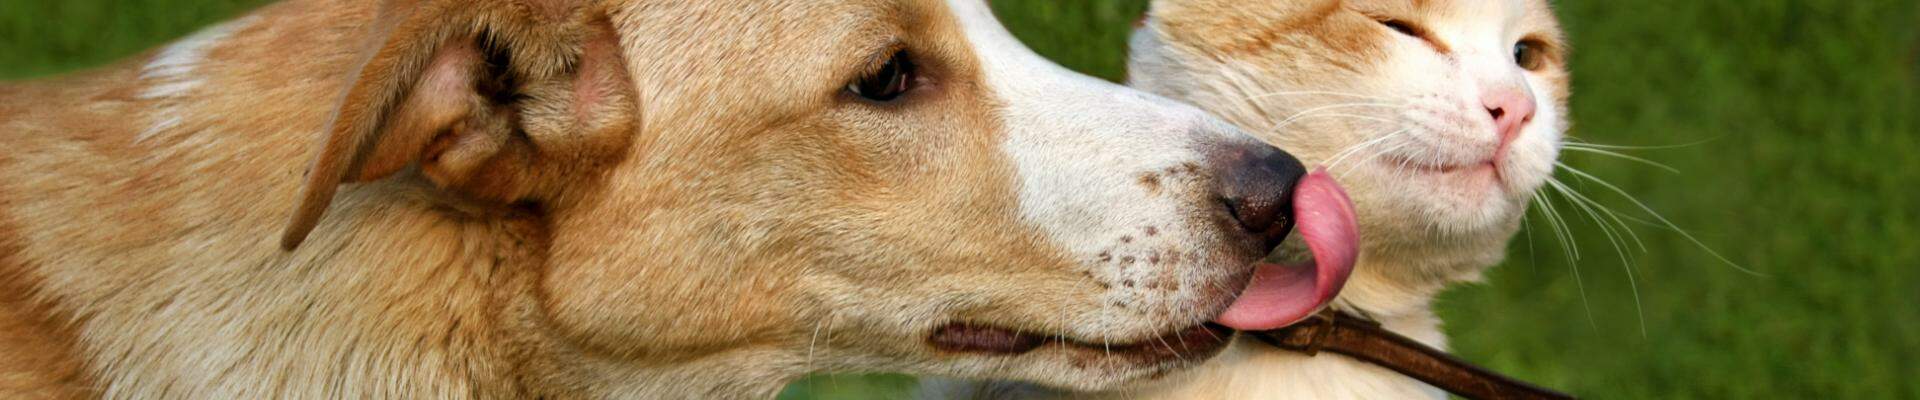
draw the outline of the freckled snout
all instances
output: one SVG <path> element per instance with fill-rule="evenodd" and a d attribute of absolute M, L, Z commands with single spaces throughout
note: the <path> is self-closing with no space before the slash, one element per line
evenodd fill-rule
<path fill-rule="evenodd" d="M 1489 91 L 1482 96 L 1482 103 L 1494 122 L 1502 148 L 1517 138 L 1519 134 L 1534 117 L 1536 108 L 1533 96 L 1518 88 L 1502 88 Z"/>
<path fill-rule="evenodd" d="M 1307 173 L 1302 163 L 1290 155 L 1276 148 L 1263 144 L 1239 144 L 1223 146 L 1210 155 L 1210 163 L 1218 178 L 1216 191 L 1227 212 L 1238 222 L 1241 228 L 1254 237 L 1263 240 L 1266 249 L 1277 246 L 1293 228 L 1293 207 L 1294 187 Z"/>

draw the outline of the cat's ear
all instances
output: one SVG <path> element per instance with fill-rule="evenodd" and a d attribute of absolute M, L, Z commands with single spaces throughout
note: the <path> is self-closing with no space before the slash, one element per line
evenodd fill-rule
<path fill-rule="evenodd" d="M 417 1 L 397 0 L 385 2 L 358 74 L 346 91 L 326 132 L 281 243 L 284 249 L 296 248 L 317 225 L 342 184 L 379 180 L 414 166 L 439 188 L 483 200 L 514 201 L 538 190 L 540 172 L 555 164 L 594 156 L 580 152 L 604 152 L 635 123 L 631 91 L 612 26 L 606 19 L 562 0 Z"/>

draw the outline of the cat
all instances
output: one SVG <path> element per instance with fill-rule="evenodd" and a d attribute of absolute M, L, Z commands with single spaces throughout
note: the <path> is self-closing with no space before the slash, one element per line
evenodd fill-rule
<path fill-rule="evenodd" d="M 1446 344 L 1430 305 L 1435 294 L 1452 284 L 1478 280 L 1483 270 L 1501 262 L 1535 192 L 1551 177 L 1568 121 L 1567 44 L 1547 0 L 1159 0 L 1132 42 L 1130 85 L 1198 105 L 1299 156 L 1303 162 L 1328 168 L 1350 190 L 1360 217 L 1363 247 L 1359 265 L 1335 308 L 1379 320 L 1392 330 L 1436 347 Z M 1155 398 L 1445 398 L 1444 393 L 1385 370 L 1340 357 L 1303 357 L 1243 339 L 1230 354 L 1165 387 L 1149 389 Z"/>
<path fill-rule="evenodd" d="M 1298 156 L 1305 164 L 1327 168 L 1349 189 L 1360 219 L 1363 246 L 1358 266 L 1333 308 L 1374 319 L 1389 329 L 1442 349 L 1447 344 L 1431 305 L 1434 295 L 1453 284 L 1478 280 L 1483 270 L 1502 261 L 1535 192 L 1551 177 L 1568 121 L 1567 44 L 1547 0 L 1156 0 L 1132 40 L 1129 85 L 1197 105 Z M 1348 399 L 1446 398 L 1444 392 L 1379 367 L 1336 356 L 1310 357 L 1283 351 L 1243 338 L 1225 353 L 1201 367 L 1127 392 L 1092 394 L 1061 393 L 1018 384 L 935 382 L 922 392 L 937 397 L 1007 398 Z"/>

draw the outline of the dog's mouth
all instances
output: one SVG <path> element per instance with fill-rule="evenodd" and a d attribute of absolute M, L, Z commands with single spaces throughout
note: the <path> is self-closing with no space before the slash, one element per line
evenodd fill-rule
<path fill-rule="evenodd" d="M 1198 325 L 1154 337 L 1124 342 L 1100 342 L 1076 339 L 1064 336 L 1023 331 L 1012 329 L 956 322 L 937 328 L 928 340 L 935 349 L 948 352 L 993 355 L 1020 355 L 1051 348 L 1090 353 L 1105 357 L 1121 358 L 1142 363 L 1175 360 L 1199 360 L 1209 358 L 1221 351 L 1232 339 L 1234 332 L 1231 328 L 1212 323 Z"/>
<path fill-rule="evenodd" d="M 1304 320 L 1327 307 L 1344 286 L 1358 256 L 1357 224 L 1351 201 L 1340 186 L 1324 171 L 1317 171 L 1302 178 L 1295 188 L 1293 200 L 1296 228 L 1312 254 L 1311 261 L 1297 264 L 1257 262 L 1247 285 L 1213 321 L 1149 338 L 1125 342 L 1089 341 L 1057 335 L 962 322 L 951 323 L 935 329 L 928 340 L 934 348 L 948 352 L 1006 356 L 1024 354 L 1055 347 L 1146 363 L 1176 360 L 1204 360 L 1218 353 L 1230 342 L 1236 331 L 1264 331 L 1282 328 Z"/>
<path fill-rule="evenodd" d="M 1222 325 L 1243 331 L 1264 331 L 1282 328 L 1304 320 L 1327 307 L 1343 288 L 1357 260 L 1359 242 L 1357 221 L 1350 198 L 1328 173 L 1323 170 L 1306 175 L 1295 187 L 1293 201 L 1296 230 L 1306 244 L 1312 257 L 1308 262 L 1293 264 L 1259 262 L 1248 285 L 1225 311 L 1213 321 Z"/>

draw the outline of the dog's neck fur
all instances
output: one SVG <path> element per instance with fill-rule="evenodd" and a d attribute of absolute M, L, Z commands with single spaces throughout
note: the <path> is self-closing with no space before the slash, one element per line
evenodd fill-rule
<path fill-rule="evenodd" d="M 652 368 L 634 368 L 574 363 L 592 350 L 568 348 L 542 330 L 539 283 L 535 281 L 546 237 L 537 217 L 489 215 L 514 211 L 469 208 L 435 195 L 420 183 L 402 179 L 344 193 L 337 224 L 370 228 L 317 235 L 297 252 L 281 253 L 271 243 L 279 216 L 239 204 L 223 207 L 200 200 L 178 202 L 162 210 L 132 210 L 113 204 L 45 204 L 49 207 L 84 207 L 109 216 L 130 212 L 151 213 L 152 221 L 123 221 L 124 232 L 61 232 L 57 235 L 101 236 L 102 247 L 80 247 L 59 239 L 26 238 L 20 251 L 0 262 L 0 273 L 20 277 L 35 296 L 17 303 L 47 306 L 50 315 L 0 314 L 0 355 L 9 360 L 38 359 L 77 366 L 71 375 L 0 379 L 0 393 L 38 393 L 55 399 L 78 394 L 123 397 L 285 398 L 322 392 L 336 398 L 599 398 L 626 395 L 676 393 L 715 398 L 768 397 L 806 371 L 799 361 L 768 364 L 765 360 L 800 360 L 774 346 L 719 350 L 706 354 L 676 354 Z M 105 163 L 73 165 L 42 172 L 59 178 L 38 182 L 7 182 L 6 200 L 15 204 L 57 202 L 59 198 L 22 195 L 69 182 L 89 182 L 86 173 L 132 166 Z M 154 223 L 178 212 L 234 215 L 233 232 L 171 231 Z M 36 215 L 6 215 L 6 227 L 31 226 L 44 232 L 83 225 Z M 219 247 L 192 247 L 195 240 L 257 241 L 238 253 L 218 253 Z M 493 296 L 480 302 L 440 295 L 461 286 Z M 8 141 L 23 153 L 47 155 L 63 151 L 54 147 Z M 452 235 L 372 228 L 396 226 L 463 233 Z M 21 168 L 32 163 L 10 156 L 0 168 Z M 256 166 L 294 174 L 298 164 Z M 156 265 L 142 260 L 195 260 L 183 265 Z M 166 258 L 146 255 L 204 251 L 194 256 Z M 72 345 L 57 357 L 47 343 Z M 345 340 L 306 340 L 316 335 L 337 336 Z M 201 134 L 240 133 L 212 127 Z M 218 287 L 186 290 L 192 284 Z"/>
<path fill-rule="evenodd" d="M 0 398 L 224 398 L 595 398 L 646 393 L 716 398 L 769 397 L 808 369 L 800 356 L 751 343 L 699 351 L 663 348 L 658 366 L 635 370 L 583 363 L 595 350 L 570 348 L 543 322 L 544 290 L 538 279 L 550 235 L 537 211 L 467 203 L 434 190 L 418 176 L 380 181 L 342 192 L 326 225 L 296 251 L 284 252 L 274 243 L 295 197 L 313 140 L 326 124 L 326 109 L 310 104 L 334 98 L 248 103 L 248 98 L 333 93 L 350 74 L 350 54 L 299 50 L 333 48 L 293 43 L 356 41 L 357 30 L 324 22 L 348 19 L 369 9 L 289 1 L 194 36 L 133 62 L 51 81 L 0 86 L 0 189 L 0 308 L 0 360 L 34 360 L 40 365 L 0 365 Z M 259 76 L 302 76 L 314 79 L 267 82 Z M 439 295 L 451 292 L 490 293 L 483 299 Z M 290 64 L 236 61 L 301 59 Z"/>

